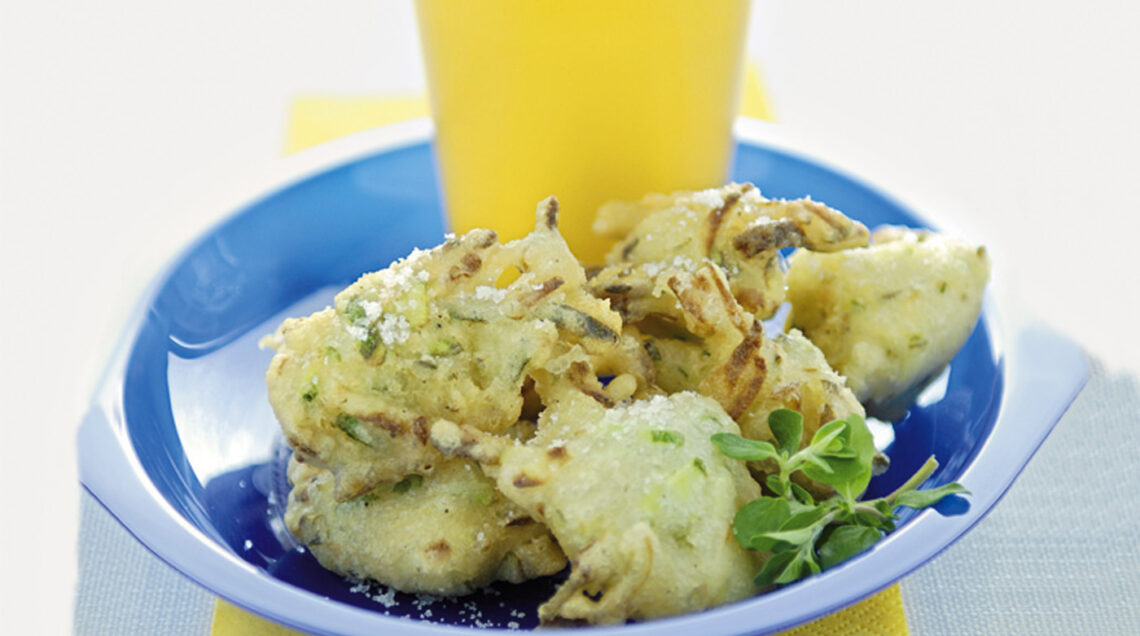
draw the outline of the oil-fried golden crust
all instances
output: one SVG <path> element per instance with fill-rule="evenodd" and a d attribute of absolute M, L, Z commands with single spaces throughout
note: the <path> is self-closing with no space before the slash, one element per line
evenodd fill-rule
<path fill-rule="evenodd" d="M 855 413 L 863 415 L 863 408 L 845 384 L 844 379 L 832 370 L 821 352 L 797 331 L 767 337 L 759 320 L 743 309 L 731 295 L 723 294 L 723 271 L 707 262 L 694 273 L 678 270 L 665 271 L 658 276 L 669 281 L 665 288 L 677 299 L 670 314 L 657 314 L 627 328 L 627 333 L 641 341 L 655 363 L 657 383 L 668 392 L 693 390 L 716 399 L 737 422 L 746 438 L 772 440 L 767 424 L 767 414 L 778 408 L 791 408 L 804 414 L 804 444 L 823 423 Z M 661 324 L 669 324 L 673 330 L 664 329 Z"/>
<path fill-rule="evenodd" d="M 864 415 L 864 409 L 845 384 L 843 377 L 830 368 L 821 352 L 798 331 L 792 330 L 786 333 L 777 333 L 767 340 L 758 353 L 767 363 L 767 374 L 764 384 L 753 401 L 738 419 L 744 435 L 753 439 L 770 440 L 774 439 L 767 425 L 767 415 L 777 408 L 788 408 L 801 412 L 804 417 L 804 444 L 822 424 L 854 414 Z"/>
<path fill-rule="evenodd" d="M 731 184 L 720 189 L 649 196 L 637 203 L 612 203 L 602 207 L 594 227 L 621 240 L 606 257 L 607 265 L 591 278 L 591 287 L 597 296 L 609 299 L 627 322 L 637 322 L 647 315 L 664 310 L 659 289 L 651 283 L 666 266 L 693 271 L 708 259 L 723 269 L 730 290 L 744 308 L 764 319 L 773 314 L 784 299 L 784 283 L 779 250 L 788 247 L 805 247 L 819 251 L 832 251 L 867 244 L 868 232 L 863 225 L 822 204 L 808 199 L 788 201 L 765 199 L 754 186 L 747 184 Z"/>
<path fill-rule="evenodd" d="M 768 201 L 747 183 L 717 190 L 650 196 L 635 204 L 613 204 L 601 210 L 597 227 L 620 240 L 603 267 L 586 275 L 557 232 L 557 201 L 539 203 L 534 234 L 501 246 L 491 230 L 476 230 L 364 277 L 338 295 L 333 308 L 284 323 L 268 341 L 277 351 L 267 374 L 271 402 L 294 453 L 286 523 L 326 567 L 354 578 L 371 578 L 406 591 L 461 595 L 493 580 L 519 581 L 560 570 L 568 555 L 572 568 L 568 579 L 539 610 L 543 622 L 616 623 L 694 611 L 755 594 L 752 577 L 768 554 L 742 549 L 731 532 L 735 511 L 761 493 L 748 468 L 763 474 L 770 466 L 746 466 L 718 452 L 709 437 L 722 431 L 772 441 L 767 415 L 783 406 L 803 413 L 805 445 L 823 423 L 864 410 L 817 346 L 793 326 L 809 325 L 842 295 L 815 281 L 797 286 L 812 298 L 798 302 L 786 333 L 767 335 L 762 322 L 785 297 L 780 250 L 791 246 L 826 252 L 866 245 L 866 227 L 813 200 Z M 793 273 L 824 268 L 802 249 L 793 260 Z M 880 239 L 909 244 L 926 241 L 902 230 L 889 230 Z M 821 497 L 831 494 L 826 487 L 802 479 L 799 484 Z M 914 264 L 901 258 L 890 261 L 914 276 Z M 906 293 L 884 293 L 883 302 Z"/>
<path fill-rule="evenodd" d="M 521 446 L 480 431 L 446 425 L 433 429 L 433 439 L 443 448 L 455 448 L 481 460 L 503 494 L 548 526 L 572 561 L 571 576 L 539 611 L 544 623 L 564 621 L 614 623 L 694 611 L 755 594 L 752 578 L 763 555 L 743 549 L 732 536 L 731 521 L 737 509 L 760 494 L 759 488 L 742 464 L 723 456 L 709 440 L 714 433 L 740 430 L 714 401 L 690 392 L 608 407 L 554 373 L 537 384 L 548 405 L 540 419 L 537 436 Z"/>
<path fill-rule="evenodd" d="M 792 306 L 787 325 L 802 330 L 823 352 L 832 366 L 846 377 L 849 386 L 872 414 L 885 419 L 897 419 L 909 407 L 917 390 L 944 368 L 968 337 L 977 321 L 990 267 L 985 249 L 964 241 L 927 232 L 894 227 L 876 229 L 872 246 L 833 254 L 797 253 L 792 257 L 788 274 L 789 296 Z"/>
<path fill-rule="evenodd" d="M 581 347 L 603 367 L 652 369 L 639 346 L 622 338 L 620 316 L 585 288 L 585 274 L 556 230 L 557 204 L 552 198 L 539 204 L 535 233 L 501 246 L 492 231 L 476 230 L 427 252 L 417 252 L 384 270 L 366 275 L 336 296 L 335 306 L 307 318 L 286 321 L 268 343 L 277 350 L 267 374 L 270 401 L 290 445 L 303 461 L 334 471 L 339 500 L 355 497 L 382 482 L 395 481 L 410 473 L 430 474 L 439 456 L 427 442 L 427 432 L 436 421 L 452 420 L 490 431 L 501 431 L 518 420 L 523 406 L 522 388 L 533 369 L 570 346 Z M 641 377 L 640 384 L 645 387 L 651 378 Z"/>
<path fill-rule="evenodd" d="M 451 595 L 467 594 L 491 582 L 500 580 L 518 583 L 531 578 L 557 573 L 566 565 L 565 557 L 545 527 L 503 497 L 475 463 L 458 459 L 442 460 L 430 477 L 383 485 L 353 500 L 339 502 L 335 499 L 333 478 L 330 472 L 293 461 L 288 472 L 293 485 L 284 519 L 288 527 L 325 568 L 354 579 L 372 579 L 406 592 Z"/>

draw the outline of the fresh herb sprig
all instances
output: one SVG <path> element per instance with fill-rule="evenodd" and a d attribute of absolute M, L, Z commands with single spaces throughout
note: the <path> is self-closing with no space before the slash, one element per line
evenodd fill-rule
<path fill-rule="evenodd" d="M 712 440 L 725 456 L 748 461 L 771 461 L 777 469 L 764 482 L 771 496 L 765 495 L 743 506 L 734 517 L 734 536 L 743 547 L 773 553 L 755 578 L 757 585 L 786 584 L 817 573 L 863 552 L 895 528 L 896 508 L 903 506 L 915 509 L 930 507 L 948 495 L 969 492 L 957 481 L 931 490 L 917 490 L 939 465 L 933 456 L 899 488 L 883 498 L 859 501 L 871 478 L 875 450 L 870 432 L 861 416 L 854 415 L 822 425 L 802 450 L 803 420 L 801 413 L 780 408 L 769 415 L 769 424 L 776 444 L 725 433 L 713 435 Z M 797 473 L 833 488 L 836 494 L 820 502 L 791 479 Z"/>

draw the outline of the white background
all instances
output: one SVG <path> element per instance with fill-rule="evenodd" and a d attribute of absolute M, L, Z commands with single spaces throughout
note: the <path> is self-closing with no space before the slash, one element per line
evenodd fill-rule
<path fill-rule="evenodd" d="M 78 497 L 74 447 L 75 428 L 124 320 L 147 282 L 178 249 L 227 212 L 214 204 L 268 171 L 281 153 L 288 103 L 295 95 L 417 93 L 424 88 L 410 3 L 373 0 L 160 3 L 137 0 L 6 2 L 0 5 L 0 382 L 5 432 L 0 474 L 6 490 L 0 516 L 0 623 L 24 632 L 63 633 L 69 631 Z M 995 258 L 995 286 L 1038 316 L 1075 338 L 1111 369 L 1140 373 L 1136 244 L 1140 89 L 1140 15 L 1131 2 L 992 1 L 916 2 L 906 0 L 758 2 L 753 13 L 750 50 L 761 63 L 785 132 L 832 162 L 870 179 L 949 227 L 989 246 Z"/>

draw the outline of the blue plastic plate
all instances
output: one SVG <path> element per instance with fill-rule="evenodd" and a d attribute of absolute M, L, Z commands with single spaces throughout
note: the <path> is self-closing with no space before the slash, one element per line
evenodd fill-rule
<path fill-rule="evenodd" d="M 159 278 L 135 314 L 78 435 L 82 484 L 138 539 L 173 568 L 232 603 L 285 625 L 311 632 L 346 634 L 462 632 L 474 628 L 534 628 L 537 608 L 558 583 L 557 577 L 520 585 L 501 585 L 457 602 L 364 589 L 327 572 L 292 542 L 281 521 L 284 452 L 262 379 L 272 354 L 256 346 L 285 316 L 306 314 L 327 305 L 337 289 L 411 251 L 440 243 L 444 232 L 426 120 L 369 131 L 284 161 L 281 173 L 259 187 L 222 223 L 189 247 Z M 999 301 L 989 296 L 977 328 L 950 367 L 896 426 L 887 450 L 893 467 L 872 483 L 872 493 L 892 490 L 931 453 L 942 463 L 931 482 L 961 481 L 973 495 L 906 518 L 900 528 L 867 552 L 823 574 L 763 596 L 695 614 L 645 623 L 589 630 L 591 634 L 698 633 L 705 635 L 767 632 L 788 628 L 855 602 L 895 582 L 958 539 L 995 505 L 1081 388 L 1087 375 L 1084 360 L 1074 344 L 1041 328 L 998 315 Z M 733 179 L 754 182 L 769 197 L 812 196 L 868 224 L 929 225 L 910 210 L 865 183 L 807 157 L 764 141 L 762 132 L 740 137 Z"/>

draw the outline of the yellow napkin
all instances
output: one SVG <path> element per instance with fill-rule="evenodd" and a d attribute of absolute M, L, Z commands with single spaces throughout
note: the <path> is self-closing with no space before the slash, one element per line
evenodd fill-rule
<path fill-rule="evenodd" d="M 399 96 L 395 97 L 301 97 L 294 100 L 289 117 L 285 153 L 295 152 L 355 132 L 428 114 L 427 100 L 421 96 Z M 874 634 L 879 635 L 907 635 L 908 631 L 898 584 L 856 604 L 825 617 L 785 632 L 785 636 L 844 635 Z M 212 627 L 212 636 L 285 636 L 299 633 L 246 612 L 219 599 L 216 603 Z M 747 68 L 741 99 L 741 114 L 774 122 L 773 112 L 758 69 L 754 64 Z"/>

